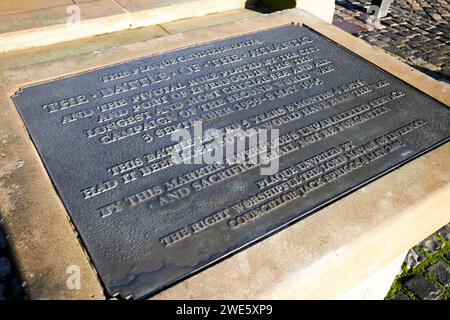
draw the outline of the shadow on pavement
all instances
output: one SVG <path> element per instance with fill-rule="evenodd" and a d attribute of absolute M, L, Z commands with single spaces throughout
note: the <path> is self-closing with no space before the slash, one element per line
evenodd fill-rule
<path fill-rule="evenodd" d="M 25 299 L 25 294 L 24 290 L 22 286 L 22 282 L 18 276 L 17 277 L 17 272 L 10 252 L 6 235 L 0 224 L 0 300 L 21 300 Z"/>

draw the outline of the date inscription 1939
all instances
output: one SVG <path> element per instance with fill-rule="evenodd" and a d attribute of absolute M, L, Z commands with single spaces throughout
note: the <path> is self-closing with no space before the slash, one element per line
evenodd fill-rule
<path fill-rule="evenodd" d="M 450 132 L 450 109 L 311 30 L 297 25 L 288 25 L 134 60 L 23 88 L 13 98 L 20 114 L 108 292 L 112 295 L 139 298 L 146 297 L 263 237 L 282 228 L 421 154 L 449 140 Z M 279 129 L 278 152 L 279 170 L 273 174 L 261 176 L 258 164 L 222 163 L 196 164 L 176 164 L 170 156 L 175 144 L 170 135 L 180 129 L 192 130 L 199 121 L 205 129 Z"/>

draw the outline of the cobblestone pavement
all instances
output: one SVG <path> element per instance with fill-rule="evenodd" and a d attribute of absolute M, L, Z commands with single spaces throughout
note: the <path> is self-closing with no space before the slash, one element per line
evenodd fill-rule
<path fill-rule="evenodd" d="M 450 0 L 394 0 L 390 8 L 389 14 L 380 20 L 382 29 L 378 29 L 376 25 L 372 25 L 365 23 L 370 16 L 366 13 L 370 4 L 370 0 L 336 0 L 335 24 L 374 45 L 382 48 L 399 59 L 413 66 L 439 80 L 450 82 L 450 63 L 449 59 L 450 45 Z"/>
<path fill-rule="evenodd" d="M 450 299 L 450 223 L 432 235 L 427 238 L 411 249 L 410 249 L 402 266 L 402 273 L 398 275 L 385 299 L 400 300 L 446 300 Z"/>

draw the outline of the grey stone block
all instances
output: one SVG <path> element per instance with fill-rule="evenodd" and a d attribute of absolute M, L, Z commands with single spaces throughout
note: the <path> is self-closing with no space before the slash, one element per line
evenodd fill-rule
<path fill-rule="evenodd" d="M 450 265 L 447 264 L 441 261 L 438 261 L 438 262 L 428 267 L 427 270 L 442 284 L 446 286 L 450 286 Z"/>
<path fill-rule="evenodd" d="M 426 252 L 432 254 L 436 252 L 442 247 L 442 243 L 435 237 L 432 235 L 431 235 L 420 243 L 419 246 Z"/>
<path fill-rule="evenodd" d="M 392 299 L 393 300 L 412 300 L 409 297 L 402 292 L 400 291 L 399 291 L 395 293 Z"/>
<path fill-rule="evenodd" d="M 413 248 L 408 251 L 405 261 L 406 266 L 408 269 L 409 270 L 417 266 L 422 262 L 425 260 L 425 256 L 419 251 Z"/>
<path fill-rule="evenodd" d="M 418 297 L 423 300 L 435 300 L 439 299 L 442 294 L 442 292 L 437 288 L 435 284 L 428 280 L 421 274 L 417 274 L 408 279 L 405 283 L 405 286 L 409 289 Z"/>

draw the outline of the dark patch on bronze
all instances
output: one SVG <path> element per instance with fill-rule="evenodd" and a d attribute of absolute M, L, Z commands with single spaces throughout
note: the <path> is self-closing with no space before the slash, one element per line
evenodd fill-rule
<path fill-rule="evenodd" d="M 21 116 L 109 294 L 137 298 L 146 297 L 240 249 L 308 215 L 365 184 L 448 140 L 450 135 L 450 112 L 447 107 L 312 31 L 299 26 L 289 25 L 135 60 L 24 88 L 13 97 Z M 272 177 L 261 176 L 258 166 L 227 177 L 224 171 L 232 167 L 201 169 L 204 165 L 173 165 L 166 167 L 168 157 L 158 151 L 171 144 L 168 127 L 181 123 L 188 124 L 194 117 L 205 119 L 204 129 L 240 124 L 249 127 L 271 127 L 280 129 L 281 144 L 286 152 L 280 159 L 280 174 Z M 172 203 L 162 206 L 161 197 L 169 197 Z M 169 180 L 184 177 L 175 185 Z M 197 175 L 185 175 L 196 170 Z"/>

